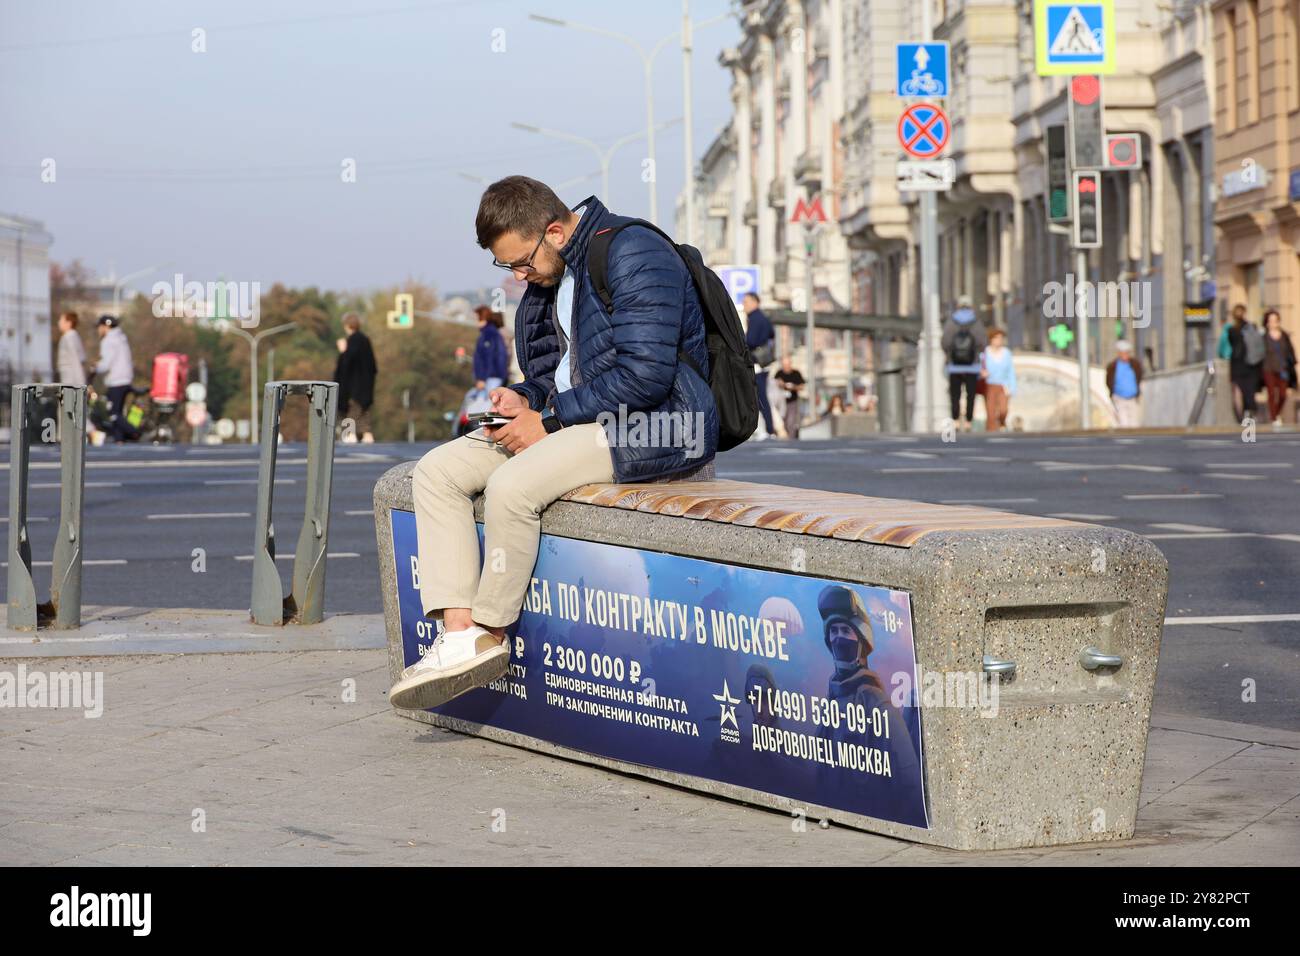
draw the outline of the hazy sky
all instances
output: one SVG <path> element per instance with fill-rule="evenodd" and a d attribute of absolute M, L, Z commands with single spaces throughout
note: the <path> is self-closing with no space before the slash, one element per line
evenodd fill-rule
<path fill-rule="evenodd" d="M 591 149 L 510 128 L 512 120 L 569 132 L 606 144 L 645 128 L 644 70 L 634 51 L 617 40 L 533 22 L 526 15 L 539 13 L 633 35 L 647 48 L 680 29 L 681 0 L 320 0 L 172 2 L 161 0 L 0 0 L 0 212 L 41 219 L 54 237 L 51 258 L 122 275 L 156 264 L 166 269 L 132 284 L 142 290 L 178 269 L 188 281 L 226 279 L 358 290 L 419 279 L 449 290 L 493 284 L 498 276 L 474 241 L 473 220 L 481 187 L 457 176 L 459 170 L 490 179 L 524 172 L 554 184 L 600 170 Z M 716 55 L 739 35 L 730 18 L 696 32 L 694 64 L 695 155 L 699 156 L 730 116 L 729 80 Z M 648 192 L 640 177 L 644 140 L 622 147 L 611 169 L 610 205 L 622 214 L 647 215 Z M 685 178 L 681 124 L 657 133 L 659 222 L 671 228 L 675 198 Z M 675 40 L 654 60 L 656 122 L 682 116 L 681 51 Z M 726 12 L 726 0 L 691 0 L 695 22 Z M 598 175 L 560 191 L 572 203 L 601 190 Z M 341 182 L 343 160 L 356 160 L 356 183 Z M 192 52 L 194 28 L 206 30 L 206 53 Z M 55 159 L 55 183 L 40 181 L 45 159 Z"/>

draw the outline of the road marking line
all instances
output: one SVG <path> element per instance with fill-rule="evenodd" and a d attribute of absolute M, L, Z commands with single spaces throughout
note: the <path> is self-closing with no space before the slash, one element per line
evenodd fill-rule
<path fill-rule="evenodd" d="M 1244 480 L 1262 480 L 1268 476 L 1258 475 L 1231 473 L 1207 473 L 1202 477 L 1221 479 Z"/>
<path fill-rule="evenodd" d="M 955 505 L 966 504 L 990 504 L 1013 503 L 1032 503 L 1037 501 L 1037 498 L 1027 497 L 1025 498 L 997 498 L 975 499 L 955 499 L 941 500 L 941 504 Z"/>
<path fill-rule="evenodd" d="M 1239 623 L 1264 623 L 1287 622 L 1300 622 L 1300 614 L 1263 614 L 1256 615 L 1211 616 L 1197 617 L 1167 617 L 1164 622 L 1165 626 L 1182 625 L 1205 625 Z"/>
<path fill-rule="evenodd" d="M 359 558 L 361 555 L 355 552 L 327 552 L 327 558 Z M 291 553 L 277 555 L 275 560 L 294 560 L 295 554 Z M 250 561 L 254 560 L 254 555 L 236 555 L 234 560 L 241 561 Z"/>
<path fill-rule="evenodd" d="M 1243 537 L 1260 537 L 1260 533 L 1252 532 L 1237 532 L 1224 531 L 1218 532 L 1172 533 L 1150 534 L 1144 536 L 1151 540 L 1198 539 L 1232 538 Z"/>
<path fill-rule="evenodd" d="M 1217 533 L 1224 532 L 1226 529 L 1191 524 L 1175 523 L 1151 523 L 1151 527 L 1166 531 L 1181 532 L 1206 533 Z"/>
<path fill-rule="evenodd" d="M 1289 468 L 1294 467 L 1289 463 L 1261 462 L 1255 463 L 1216 463 L 1206 464 L 1202 467 L 1209 468 L 1224 468 L 1228 469 L 1237 468 Z"/>
<path fill-rule="evenodd" d="M 1120 469 L 1127 471 L 1171 472 L 1174 468 L 1167 468 L 1162 464 L 1086 464 L 1078 462 L 1036 462 L 1034 463 L 1045 471 L 1112 471 Z"/>
<path fill-rule="evenodd" d="M 210 479 L 203 482 L 206 485 L 240 485 L 249 484 L 254 485 L 258 484 L 260 479 L 248 478 L 250 479 Z M 291 485 L 296 484 L 296 479 L 284 479 L 276 478 L 274 484 L 286 484 Z"/>
<path fill-rule="evenodd" d="M 962 467 L 901 467 L 899 468 L 886 468 L 878 469 L 878 473 L 883 474 L 915 474 L 938 473 L 967 473 L 969 469 Z"/>
<path fill-rule="evenodd" d="M 169 514 L 150 514 L 146 516 L 148 520 L 176 520 L 244 518 L 252 517 L 251 513 L 243 512 L 226 512 L 224 513 L 191 513 Z"/>
<path fill-rule="evenodd" d="M 782 475 L 803 475 L 803 470 L 757 470 L 755 471 L 732 471 L 718 472 L 718 478 L 731 478 L 761 476 Z M 369 514 L 374 512 L 364 512 Z"/>
<path fill-rule="evenodd" d="M 1221 493 L 1171 493 L 1169 494 L 1129 494 L 1122 497 L 1127 500 L 1180 500 L 1214 498 L 1221 498 L 1225 496 Z"/>
<path fill-rule="evenodd" d="M 129 562 L 125 559 L 83 559 L 82 564 L 87 565 L 105 566 L 106 565 L 124 565 Z M 52 567 L 53 561 L 32 561 L 32 567 Z M 6 562 L 0 562 L 0 567 L 8 567 L 10 563 Z"/>
<path fill-rule="evenodd" d="M 921 452 L 917 451 L 897 451 L 887 453 L 892 456 L 914 459 L 933 459 L 937 457 L 934 453 Z"/>
<path fill-rule="evenodd" d="M 62 484 L 58 482 L 39 482 L 29 484 L 29 488 L 34 489 L 57 489 L 62 487 Z M 83 486 L 87 488 L 100 487 L 122 487 L 122 482 L 98 482 L 86 481 Z"/>
<path fill-rule="evenodd" d="M 988 456 L 964 455 L 960 457 L 964 460 L 986 462 L 1007 462 L 1011 460 L 1008 456 Z"/>

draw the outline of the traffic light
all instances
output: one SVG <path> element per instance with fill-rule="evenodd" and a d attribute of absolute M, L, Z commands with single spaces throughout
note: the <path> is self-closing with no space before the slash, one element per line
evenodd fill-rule
<path fill-rule="evenodd" d="M 1079 75 L 1071 78 L 1069 86 L 1069 119 L 1071 143 L 1071 166 L 1075 169 L 1099 169 L 1105 166 L 1105 157 L 1103 152 L 1104 126 L 1102 94 L 1100 77 L 1092 75 Z"/>
<path fill-rule="evenodd" d="M 1074 206 L 1074 214 L 1072 236 L 1074 249 L 1097 248 L 1101 246 L 1101 189 L 1102 177 L 1099 171 L 1074 171 L 1073 176 Z"/>
<path fill-rule="evenodd" d="M 1047 150 L 1048 196 L 1048 222 L 1068 222 L 1070 218 L 1070 185 L 1066 127 L 1062 125 L 1053 125 L 1046 128 L 1045 135 Z"/>
<path fill-rule="evenodd" d="M 1139 133 L 1108 133 L 1105 137 L 1106 167 L 1110 169 L 1135 169 L 1140 167 L 1142 163 L 1141 142 Z"/>
<path fill-rule="evenodd" d="M 413 327 L 414 319 L 414 313 L 413 294 L 398 293 L 395 298 L 395 310 L 389 311 L 387 324 L 389 329 L 409 329 Z"/>

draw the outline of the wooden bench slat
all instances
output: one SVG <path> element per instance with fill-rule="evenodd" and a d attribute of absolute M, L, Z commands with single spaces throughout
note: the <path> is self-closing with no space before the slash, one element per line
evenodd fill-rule
<path fill-rule="evenodd" d="M 1017 514 L 976 507 L 933 504 L 784 486 L 724 480 L 667 482 L 652 484 L 597 484 L 580 486 L 560 499 L 579 503 L 827 537 L 908 547 L 933 532 L 1019 529 L 1079 525 L 1069 520 Z"/>

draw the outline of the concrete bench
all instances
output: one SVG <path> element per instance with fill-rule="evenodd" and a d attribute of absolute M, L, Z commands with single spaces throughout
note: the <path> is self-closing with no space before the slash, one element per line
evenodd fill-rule
<path fill-rule="evenodd" d="M 583 486 L 547 508 L 534 584 L 513 635 L 511 671 L 501 680 L 429 712 L 399 712 L 428 723 L 721 796 L 912 840 L 962 849 L 1006 848 L 1126 839 L 1134 829 L 1167 588 L 1167 563 L 1147 539 L 1121 530 L 1047 518 L 730 481 Z M 410 462 L 390 470 L 376 485 L 374 501 L 391 675 L 417 660 L 436 632 L 420 612 L 410 471 Z M 836 669 L 833 648 L 853 649 L 860 659 Z"/>

